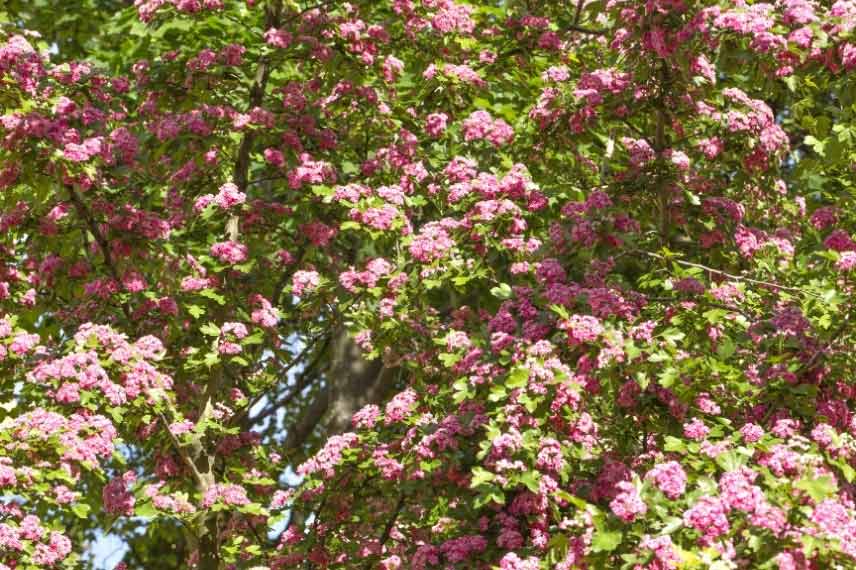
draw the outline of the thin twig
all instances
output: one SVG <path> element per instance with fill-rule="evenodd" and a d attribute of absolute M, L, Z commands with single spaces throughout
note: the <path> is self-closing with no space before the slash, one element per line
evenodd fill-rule
<path fill-rule="evenodd" d="M 573 22 L 573 26 L 577 26 L 580 22 L 581 14 L 582 16 L 582 11 L 585 0 L 578 0 L 576 5 L 574 17 Z"/>
<path fill-rule="evenodd" d="M 821 355 L 831 348 L 834 343 L 847 327 L 849 323 L 850 313 L 848 312 L 845 316 L 840 326 L 832 335 L 830 339 L 821 349 L 817 350 L 803 367 L 804 369 L 808 370 L 814 365 Z"/>
<path fill-rule="evenodd" d="M 566 26 L 568 30 L 591 35 L 595 35 L 602 36 L 607 35 L 608 30 L 594 29 L 587 28 L 580 26 L 571 24 L 573 25 Z"/>
<path fill-rule="evenodd" d="M 193 461 L 187 453 L 186 449 L 178 440 L 169 428 L 169 423 L 163 412 L 159 411 L 156 412 L 163 423 L 166 430 L 174 446 L 182 458 L 188 466 L 201 489 L 205 489 L 207 484 Z"/>
<path fill-rule="evenodd" d="M 98 225 L 94 219 L 91 213 L 72 185 L 66 185 L 67 190 L 69 191 L 70 199 L 76 209 L 87 225 L 102 253 L 106 267 L 116 283 L 117 287 L 121 285 L 122 281 L 120 275 L 112 257 L 109 243 L 102 234 Z M 131 312 L 126 302 L 122 302 L 121 307 L 127 319 L 131 322 Z"/>
<path fill-rule="evenodd" d="M 394 512 L 386 524 L 383 532 L 380 538 L 380 546 L 383 547 L 390 536 L 393 527 L 405 503 L 405 496 L 401 495 L 398 501 Z"/>
<path fill-rule="evenodd" d="M 669 258 L 660 254 L 646 251 L 642 251 L 642 253 L 650 257 L 666 261 L 671 261 L 680 265 L 684 266 L 697 268 L 732 279 L 764 286 L 780 290 L 799 293 L 818 298 L 820 298 L 820 296 L 798 288 L 781 285 L 771 282 L 759 280 L 743 276 L 730 273 L 697 263 L 677 259 Z"/>

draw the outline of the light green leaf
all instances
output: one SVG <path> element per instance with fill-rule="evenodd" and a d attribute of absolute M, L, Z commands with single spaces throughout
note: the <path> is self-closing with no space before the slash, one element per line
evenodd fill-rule
<path fill-rule="evenodd" d="M 621 544 L 623 537 L 622 533 L 619 531 L 612 531 L 598 530 L 592 539 L 591 548 L 593 552 L 610 552 L 616 549 Z"/>

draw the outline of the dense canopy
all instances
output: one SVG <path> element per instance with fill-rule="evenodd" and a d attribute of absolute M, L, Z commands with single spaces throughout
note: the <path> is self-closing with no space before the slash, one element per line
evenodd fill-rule
<path fill-rule="evenodd" d="M 0 570 L 92 568 L 93 543 L 108 534 L 125 544 L 120 569 L 624 570 L 733 569 L 811 570 L 856 568 L 856 323 L 856 0 L 325 0 L 7 0 L 0 5 L 0 490 Z"/>

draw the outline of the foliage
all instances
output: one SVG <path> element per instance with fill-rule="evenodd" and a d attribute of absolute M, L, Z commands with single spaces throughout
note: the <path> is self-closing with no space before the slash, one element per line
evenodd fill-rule
<path fill-rule="evenodd" d="M 8 493 L 0 529 L 0 568 L 80 567 L 80 550 L 98 529 L 111 529 L 134 546 L 123 565 L 204 568 L 466 568 L 535 569 L 856 568 L 856 420 L 852 414 L 854 219 L 855 1 L 581 0 L 574 2 L 407 0 L 309 3 L 280 0 L 137 0 L 132 8 L 81 0 L 63 16 L 80 24 L 69 33 L 44 2 L 8 4 L 0 49 L 0 259 L 0 357 L 2 388 L 0 484 Z M 348 354 L 336 336 L 345 329 L 373 364 Z M 365 404 L 345 432 L 337 418 L 357 400 Z M 345 384 L 368 370 L 379 385 Z"/>

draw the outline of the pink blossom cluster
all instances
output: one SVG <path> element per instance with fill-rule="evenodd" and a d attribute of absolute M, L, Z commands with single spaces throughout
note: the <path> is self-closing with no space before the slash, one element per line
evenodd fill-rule
<path fill-rule="evenodd" d="M 673 500 L 679 498 L 684 492 L 686 488 L 687 476 L 685 472 L 679 463 L 675 461 L 670 461 L 656 465 L 646 474 L 645 478 L 652 481 L 656 487 L 662 491 L 668 498 Z"/>
<path fill-rule="evenodd" d="M 215 242 L 210 248 L 210 254 L 222 262 L 228 264 L 237 264 L 246 261 L 248 254 L 248 250 L 247 246 L 235 241 Z"/>
<path fill-rule="evenodd" d="M 241 204 L 245 203 L 246 199 L 246 194 L 240 191 L 238 187 L 230 182 L 222 185 L 216 195 L 210 194 L 203 195 L 197 198 L 194 205 L 195 210 L 200 211 L 213 204 L 222 209 L 227 210 Z"/>
<path fill-rule="evenodd" d="M 329 438 L 323 448 L 317 452 L 314 456 L 302 464 L 297 469 L 297 473 L 304 476 L 319 472 L 325 478 L 331 478 L 334 474 L 334 469 L 337 463 L 341 460 L 343 452 L 357 444 L 359 439 L 357 435 L 349 432 L 339 435 L 335 435 Z"/>
<path fill-rule="evenodd" d="M 462 131 L 464 135 L 464 140 L 469 141 L 483 139 L 487 140 L 497 147 L 506 145 L 513 139 L 514 133 L 512 127 L 502 119 L 495 119 L 486 111 L 480 110 L 474 112 L 462 122 Z"/>
<path fill-rule="evenodd" d="M 347 290 L 351 292 L 356 292 L 359 287 L 365 287 L 372 288 L 376 286 L 382 278 L 387 276 L 392 272 L 393 268 L 392 264 L 384 258 L 375 258 L 368 262 L 364 271 L 358 272 L 350 269 L 339 274 L 339 278 L 340 284 Z"/>
<path fill-rule="evenodd" d="M 208 508 L 217 503 L 220 503 L 231 506 L 244 506 L 250 503 L 246 489 L 240 485 L 229 483 L 216 483 L 207 488 L 203 496 L 201 504 L 203 508 Z"/>
<path fill-rule="evenodd" d="M 305 293 L 310 292 L 319 286 L 320 282 L 320 275 L 317 271 L 311 270 L 300 270 L 295 272 L 292 278 L 292 293 L 299 297 L 303 296 Z"/>
<path fill-rule="evenodd" d="M 417 260 L 424 263 L 428 263 L 443 258 L 450 249 L 454 247 L 455 243 L 448 231 L 450 224 L 442 221 L 440 222 L 431 222 L 422 227 L 411 243 L 409 247 L 410 254 Z"/>
<path fill-rule="evenodd" d="M 102 500 L 104 509 L 108 514 L 130 516 L 134 513 L 135 499 L 133 493 L 127 486 L 135 484 L 136 478 L 135 474 L 131 471 L 127 471 L 122 476 L 113 478 L 108 484 L 104 486 L 102 493 Z"/>

